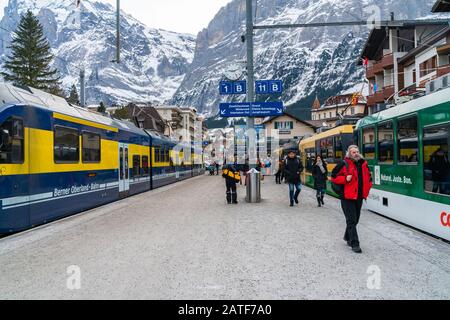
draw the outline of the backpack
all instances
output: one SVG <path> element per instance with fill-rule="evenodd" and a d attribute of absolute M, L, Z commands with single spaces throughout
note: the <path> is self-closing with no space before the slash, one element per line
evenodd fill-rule
<path fill-rule="evenodd" d="M 336 184 L 333 182 L 331 182 L 331 186 L 333 191 L 334 192 L 342 198 L 343 198 L 344 192 L 344 190 L 345 186 L 343 185 Z M 343 160 L 345 164 L 347 171 L 349 170 L 349 165 L 347 161 L 345 160 Z"/>

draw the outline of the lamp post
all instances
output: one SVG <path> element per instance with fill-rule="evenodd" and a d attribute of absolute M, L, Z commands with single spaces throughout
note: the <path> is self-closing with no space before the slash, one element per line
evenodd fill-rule
<path fill-rule="evenodd" d="M 245 37 L 247 48 L 247 102 L 251 103 L 255 102 L 254 61 L 254 51 L 253 34 L 254 30 L 253 19 L 253 0 L 246 0 L 246 39 Z M 254 118 L 249 117 L 247 120 L 247 127 L 249 135 L 249 164 L 250 168 L 254 168 L 255 164 L 251 160 L 251 154 L 256 147 L 256 134 L 254 134 L 255 122 Z"/>
<path fill-rule="evenodd" d="M 117 0 L 117 4 L 116 21 L 116 61 L 114 62 L 119 63 L 120 63 L 120 0 Z"/>

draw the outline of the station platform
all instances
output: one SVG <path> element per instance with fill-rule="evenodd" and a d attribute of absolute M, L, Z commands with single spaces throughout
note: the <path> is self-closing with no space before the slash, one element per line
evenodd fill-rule
<path fill-rule="evenodd" d="M 275 185 L 274 178 L 267 177 L 262 184 L 263 203 L 257 204 L 245 204 L 245 187 L 238 187 L 240 204 L 226 205 L 224 180 L 220 177 L 202 176 L 130 198 L 0 240 L 0 299 L 221 299 L 262 299 L 450 299 L 450 244 L 367 211 L 363 212 L 359 229 L 363 254 L 354 254 L 342 239 L 345 227 L 345 220 L 338 200 L 328 197 L 324 208 L 317 207 L 314 191 L 305 187 L 300 197 L 300 206 L 289 208 L 287 185 Z M 80 273 L 80 288 L 68 287 L 69 266 L 78 266 Z"/>

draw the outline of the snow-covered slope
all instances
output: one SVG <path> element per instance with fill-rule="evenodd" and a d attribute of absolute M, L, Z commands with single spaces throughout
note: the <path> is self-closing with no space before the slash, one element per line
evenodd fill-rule
<path fill-rule="evenodd" d="M 182 81 L 194 55 L 195 45 L 195 36 L 151 29 L 122 11 L 121 30 L 122 36 L 121 65 L 111 62 L 115 57 L 115 8 L 108 4 L 97 0 L 83 0 L 81 6 L 77 9 L 75 0 L 10 0 L 0 24 L 0 34 L 3 44 L 0 48 L 0 57 L 4 58 L 11 35 L 7 30 L 15 30 L 22 14 L 29 9 L 35 13 L 44 27 L 45 33 L 49 40 L 56 58 L 54 62 L 62 77 L 64 88 L 68 88 L 73 84 L 79 85 L 79 75 L 81 68 L 85 68 L 87 81 L 87 104 L 96 104 L 100 101 L 107 103 L 138 101 L 146 101 L 163 102 L 172 97 Z"/>
<path fill-rule="evenodd" d="M 364 71 L 355 64 L 369 33 L 367 25 L 361 27 L 347 27 L 296 29 L 260 30 L 255 30 L 255 65 L 257 79 L 282 79 L 286 87 L 282 98 L 286 105 L 293 105 L 297 108 L 309 109 L 317 92 L 321 100 L 350 88 L 358 87 L 363 79 Z M 213 115 L 217 113 L 219 103 L 231 99 L 244 100 L 244 96 L 227 98 L 218 96 L 218 83 L 221 79 L 223 69 L 233 61 L 245 59 L 246 53 L 245 44 L 241 42 L 241 35 L 245 34 L 245 0 L 235 0 L 219 12 L 209 26 L 198 35 L 195 57 L 183 82 L 172 101 L 174 103 L 197 106 L 205 114 Z M 391 11 L 396 13 L 396 19 L 411 19 L 430 15 L 431 8 L 434 0 L 259 0 L 256 15 L 256 24 L 274 24 L 366 20 L 369 16 L 368 6 L 376 5 L 381 9 L 382 19 L 389 19 Z M 263 96 L 259 100 L 270 99 Z"/>

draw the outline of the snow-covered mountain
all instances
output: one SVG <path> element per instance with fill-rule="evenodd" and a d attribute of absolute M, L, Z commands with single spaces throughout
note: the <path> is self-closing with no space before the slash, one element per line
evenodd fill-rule
<path fill-rule="evenodd" d="M 257 79 L 283 79 L 285 90 L 282 98 L 286 105 L 290 105 L 297 109 L 309 110 L 316 94 L 322 99 L 353 87 L 360 88 L 364 77 L 364 70 L 355 64 L 370 31 L 366 25 L 361 27 L 343 27 L 325 28 L 262 30 L 255 30 L 255 70 Z M 204 114 L 216 115 L 219 103 L 232 99 L 243 100 L 244 96 L 224 98 L 218 95 L 218 84 L 222 77 L 223 69 L 232 62 L 245 59 L 246 55 L 246 46 L 241 41 L 241 35 L 245 35 L 245 0 L 234 0 L 220 11 L 206 29 L 198 35 L 195 57 L 180 87 L 172 100 L 173 103 L 197 106 Z M 367 20 L 374 10 L 370 6 L 377 5 L 381 10 L 382 19 L 388 20 L 391 12 L 395 12 L 395 19 L 412 19 L 420 17 L 429 16 L 434 0 L 259 0 L 255 15 L 257 24 L 275 24 Z M 257 97 L 261 100 L 267 100 L 271 97 Z"/>
<path fill-rule="evenodd" d="M 117 102 L 142 101 L 163 102 L 172 97 L 182 81 L 194 55 L 195 41 L 194 36 L 149 28 L 126 13 L 122 12 L 121 29 L 121 65 L 110 62 L 115 59 L 116 25 L 115 8 L 108 4 L 97 0 L 83 0 L 80 7 L 76 6 L 76 0 L 10 0 L 0 24 L 0 38 L 2 42 L 0 49 L 0 58 L 4 58 L 11 36 L 7 30 L 15 30 L 22 14 L 29 9 L 38 16 L 56 57 L 54 64 L 60 72 L 65 90 L 75 83 L 79 86 L 79 75 L 81 68 L 85 68 L 87 83 L 87 104 L 98 104 L 101 100 L 109 104 Z"/>

